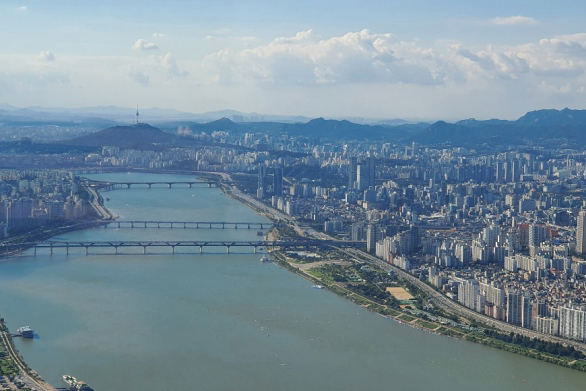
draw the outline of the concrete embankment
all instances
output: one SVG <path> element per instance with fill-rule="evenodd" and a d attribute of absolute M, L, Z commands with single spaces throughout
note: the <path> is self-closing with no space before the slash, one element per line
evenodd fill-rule
<path fill-rule="evenodd" d="M 114 215 L 102 204 L 100 195 L 95 189 L 90 186 L 86 186 L 85 184 L 81 184 L 82 188 L 90 195 L 91 201 L 91 205 L 94 210 L 98 216 L 102 219 L 106 220 L 110 220 L 114 218 Z"/>

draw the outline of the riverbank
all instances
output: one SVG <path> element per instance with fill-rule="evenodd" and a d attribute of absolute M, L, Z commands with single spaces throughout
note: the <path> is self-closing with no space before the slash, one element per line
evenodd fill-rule
<path fill-rule="evenodd" d="M 40 342 L 13 340 L 28 363 L 52 384 L 61 385 L 61 373 L 71 373 L 87 380 L 98 389 L 108 390 L 169 389 L 190 389 L 194 378 L 206 389 L 233 389 L 242 383 L 246 390 L 257 388 L 292 390 L 317 388 L 347 390 L 359 387 L 375 388 L 383 384 L 394 384 L 400 388 L 453 390 L 452 380 L 446 374 L 457 376 L 462 391 L 480 381 L 478 389 L 484 391 L 493 389 L 514 390 L 518 384 L 512 377 L 529 378 L 527 373 L 538 372 L 532 379 L 541 385 L 549 385 L 548 379 L 563 377 L 562 388 L 580 390 L 584 374 L 482 347 L 412 329 L 419 323 L 407 314 L 397 321 L 373 314 L 327 291 L 312 288 L 310 283 L 273 264 L 261 264 L 258 257 L 245 250 L 243 254 L 205 253 L 201 256 L 161 254 L 149 256 L 104 254 L 86 257 L 81 254 L 15 258 L 3 270 L 4 313 L 12 325 L 32 324 L 42 332 Z M 174 190 L 161 189 L 110 192 L 106 206 L 126 219 L 173 220 L 246 221 L 266 221 L 248 208 L 215 190 L 178 188 Z M 255 239 L 256 230 L 172 230 L 118 230 L 101 228 L 68 235 L 62 240 L 145 240 L 153 236 L 182 239 L 197 235 L 198 239 L 212 240 L 220 235 L 226 240 Z M 110 178 L 128 180 L 153 180 L 158 179 L 130 175 Z M 164 379 L 144 378 L 143 373 L 160 373 Z M 323 373 L 340 373 L 338 377 L 323 379 Z M 474 361 L 483 365 L 469 368 L 468 363 Z M 488 373 L 502 381 L 490 381 Z M 170 176 L 164 180 L 181 180 Z"/>
<path fill-rule="evenodd" d="M 409 305 L 401 309 L 393 308 L 387 305 L 379 303 L 343 286 L 343 284 L 321 277 L 319 272 L 310 273 L 313 268 L 301 267 L 302 263 L 290 258 L 283 252 L 276 251 L 271 253 L 271 257 L 282 267 L 308 280 L 317 285 L 323 286 L 332 292 L 368 310 L 376 313 L 384 317 L 420 330 L 439 335 L 473 342 L 557 365 L 568 368 L 586 372 L 586 359 L 577 359 L 573 356 L 563 356 L 555 355 L 532 348 L 525 347 L 518 344 L 508 343 L 499 338 L 491 337 L 495 332 L 486 333 L 482 331 L 463 328 L 451 325 L 443 321 L 431 320 L 427 315 L 408 309 Z"/>
<path fill-rule="evenodd" d="M 279 252 L 271 252 L 271 256 L 277 260 L 278 264 L 316 284 L 325 286 L 331 291 L 371 311 L 393 320 L 412 327 L 439 335 L 460 339 L 481 344 L 569 368 L 586 372 L 586 359 L 576 359 L 570 356 L 561 356 L 507 342 L 488 336 L 481 331 L 469 330 L 447 324 L 443 322 L 432 321 L 426 316 L 420 317 L 417 312 L 410 310 L 397 310 L 373 301 L 364 296 L 346 289 L 339 284 L 332 284 L 314 275 L 301 270 L 292 261 Z M 235 185 L 222 185 L 221 187 L 225 194 L 245 204 L 261 214 L 274 221 L 286 221 L 293 225 L 296 232 L 302 236 L 306 234 L 290 217 L 241 192 Z M 558 344 L 562 349 L 564 345 L 574 346 L 574 342 L 543 336 L 547 339 L 539 339 L 539 337 L 533 337 L 535 341 L 541 342 L 545 344 Z M 517 330 L 520 334 L 514 333 L 520 336 L 531 336 L 535 334 L 532 330 Z M 211 174 L 220 175 L 222 179 L 232 183 L 231 175 L 223 173 L 209 173 Z M 495 325 L 485 325 L 487 331 L 493 330 Z M 365 262 L 357 257 L 352 257 L 357 262 Z M 450 310 L 447 314 L 453 314 Z M 575 344 L 579 347 L 583 344 Z"/>
<path fill-rule="evenodd" d="M 73 222 L 47 229 L 41 229 L 6 239 L 0 243 L 2 250 L 0 254 L 0 258 L 17 255 L 30 248 L 37 242 L 43 241 L 55 236 L 79 230 L 83 230 L 99 226 L 103 220 L 110 220 L 115 217 L 102 203 L 99 195 L 94 189 L 84 186 L 82 186 L 89 195 L 92 201 L 90 204 L 100 219 L 95 221 Z M 0 321 L 0 348 L 4 354 L 2 360 L 6 361 L 0 367 L 0 374 L 5 377 L 6 381 L 12 383 L 13 388 L 26 389 L 34 389 L 40 391 L 54 391 L 57 389 L 48 383 L 34 370 L 27 365 L 24 360 L 15 347 L 10 333 L 2 318 Z"/>
<path fill-rule="evenodd" d="M 18 375 L 14 373 L 14 367 L 11 366 L 7 368 L 8 373 L 3 373 L 6 371 L 5 366 L 2 366 L 2 375 L 11 380 L 11 383 L 16 387 L 20 389 L 32 389 L 40 391 L 56 391 L 57 389 L 48 383 L 35 371 L 30 368 L 24 361 L 15 347 L 12 338 L 3 322 L 0 325 L 0 340 L 1 348 L 5 355 L 3 359 L 7 358 L 11 361 L 18 371 Z"/>

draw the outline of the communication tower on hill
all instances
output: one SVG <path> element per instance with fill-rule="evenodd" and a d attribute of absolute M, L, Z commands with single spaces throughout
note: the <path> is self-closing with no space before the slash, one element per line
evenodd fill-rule
<path fill-rule="evenodd" d="M 136 125 L 138 125 L 139 121 L 139 116 L 138 105 L 137 103 L 136 118 Z"/>

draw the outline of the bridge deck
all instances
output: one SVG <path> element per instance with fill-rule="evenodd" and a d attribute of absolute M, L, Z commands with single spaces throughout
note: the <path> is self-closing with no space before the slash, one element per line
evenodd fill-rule
<path fill-rule="evenodd" d="M 114 248 L 117 254 L 118 248 L 133 247 L 141 247 L 144 255 L 148 248 L 155 247 L 171 247 L 174 254 L 176 247 L 199 249 L 200 254 L 205 247 L 225 247 L 229 254 L 231 247 L 253 247 L 256 254 L 258 247 L 286 248 L 291 249 L 295 248 L 302 249 L 306 249 L 312 247 L 356 247 L 363 246 L 364 242 L 326 240 L 284 240 L 270 241 L 264 240 L 246 241 L 156 241 L 140 240 L 142 241 L 49 241 L 37 243 L 23 243 L 16 245 L 1 245 L 0 249 L 15 249 L 32 247 L 36 256 L 37 249 L 49 249 L 52 255 L 54 249 L 66 249 L 67 255 L 70 249 L 81 248 L 85 249 L 87 255 L 90 249 L 107 248 Z"/>
<path fill-rule="evenodd" d="M 201 221 L 164 221 L 124 220 L 118 221 L 109 221 L 101 223 L 104 227 L 131 228 L 210 228 L 236 228 L 260 228 L 262 229 L 271 227 L 275 224 L 271 222 L 245 222 Z"/>
<path fill-rule="evenodd" d="M 216 182 L 212 181 L 199 180 L 187 181 L 101 181 L 91 180 L 85 179 L 86 183 L 91 186 L 95 187 L 102 190 L 111 190 L 125 188 L 130 189 L 134 185 L 144 185 L 150 188 L 156 185 L 165 185 L 169 188 L 171 188 L 175 185 L 186 185 L 190 188 L 194 186 L 200 185 L 204 185 L 209 188 L 217 186 Z"/>

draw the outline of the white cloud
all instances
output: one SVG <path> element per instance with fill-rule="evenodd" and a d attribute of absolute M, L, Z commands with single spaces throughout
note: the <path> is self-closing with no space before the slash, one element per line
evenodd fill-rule
<path fill-rule="evenodd" d="M 322 40 L 311 30 L 299 32 L 293 37 L 277 38 L 268 44 L 236 52 L 223 50 L 206 57 L 205 64 L 214 74 L 211 79 L 225 83 L 237 83 L 249 81 L 274 84 L 313 84 L 382 82 L 397 83 L 413 83 L 430 85 L 442 83 L 444 75 L 438 67 L 435 59 L 436 55 L 432 49 L 421 49 L 413 44 L 395 40 L 392 34 L 373 34 L 366 30 L 348 33 L 342 36 Z"/>
<path fill-rule="evenodd" d="M 138 94 L 154 106 L 164 100 L 170 106 L 193 111 L 193 104 L 203 111 L 234 107 L 246 111 L 280 112 L 320 116 L 351 115 L 370 117 L 405 116 L 448 118 L 476 116 L 514 117 L 527 110 L 545 107 L 573 107 L 586 100 L 586 33 L 545 37 L 520 45 L 489 45 L 481 48 L 452 41 L 437 41 L 428 45 L 416 40 L 403 40 L 389 33 L 375 33 L 365 30 L 324 38 L 309 30 L 246 48 L 219 50 L 202 59 L 185 49 L 179 59 L 164 51 L 122 56 L 56 54 L 58 61 L 39 61 L 51 57 L 48 53 L 0 53 L 0 100 L 23 106 L 56 104 L 73 106 L 103 104 L 122 104 Z"/>
<path fill-rule="evenodd" d="M 503 83 L 521 82 L 516 88 L 528 89 L 543 82 L 556 87 L 569 84 L 575 86 L 575 91 L 586 86 L 586 33 L 543 39 L 538 42 L 509 47 L 499 47 L 491 45 L 481 50 L 468 48 L 460 44 L 448 43 L 443 46 L 423 47 L 416 41 L 399 41 L 391 33 L 377 34 L 364 30 L 326 39 L 319 38 L 312 30 L 299 32 L 294 36 L 275 39 L 267 44 L 237 51 L 227 49 L 211 54 L 204 59 L 203 67 L 210 73 L 208 79 L 219 84 L 239 84 L 291 86 L 371 84 L 436 86 L 441 85 L 487 84 L 499 80 Z M 504 89 L 513 85 L 502 84 Z"/>
<path fill-rule="evenodd" d="M 138 50 L 157 50 L 159 49 L 157 45 L 153 42 L 149 42 L 142 38 L 140 38 L 134 43 L 133 48 L 133 49 Z"/>
<path fill-rule="evenodd" d="M 15 9 L 19 12 L 27 12 L 28 10 L 28 6 L 21 6 Z"/>
<path fill-rule="evenodd" d="M 50 51 L 41 51 L 39 54 L 38 59 L 41 61 L 54 61 L 55 59 L 55 58 L 54 54 Z"/>
<path fill-rule="evenodd" d="M 167 53 L 167 54 L 161 57 L 160 62 L 163 68 L 167 70 L 169 78 L 182 78 L 187 77 L 189 73 L 184 70 L 180 70 L 175 59 L 173 57 L 171 53 Z"/>
<path fill-rule="evenodd" d="M 497 25 L 535 25 L 539 23 L 536 19 L 530 17 L 522 16 L 512 16 L 508 17 L 497 17 L 491 20 L 491 23 Z"/>
<path fill-rule="evenodd" d="M 160 38 L 164 37 L 164 34 L 160 33 L 156 33 L 156 32 L 152 34 L 152 37 L 156 39 L 156 38 Z"/>

